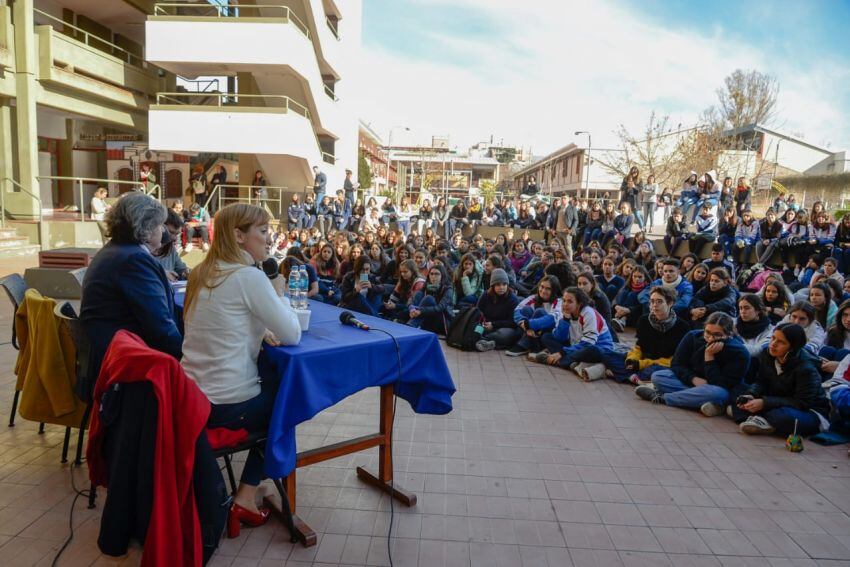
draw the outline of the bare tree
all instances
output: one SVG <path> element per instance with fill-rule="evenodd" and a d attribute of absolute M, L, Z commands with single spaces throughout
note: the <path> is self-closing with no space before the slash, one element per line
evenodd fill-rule
<path fill-rule="evenodd" d="M 779 91 L 779 84 L 776 78 L 755 70 L 745 71 L 738 69 L 724 79 L 724 87 L 716 90 L 720 106 L 714 113 L 716 117 L 722 120 L 727 128 L 733 129 L 755 123 L 766 124 L 772 121 L 775 116 L 777 99 Z"/>

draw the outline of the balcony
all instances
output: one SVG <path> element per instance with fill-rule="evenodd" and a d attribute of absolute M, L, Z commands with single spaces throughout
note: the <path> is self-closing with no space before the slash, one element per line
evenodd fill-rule
<path fill-rule="evenodd" d="M 38 21 L 48 21 L 51 25 L 36 25 L 39 64 L 39 81 L 45 88 L 55 87 L 56 97 L 55 106 L 64 107 L 63 98 L 58 93 L 66 89 L 134 110 L 147 110 L 149 98 L 156 93 L 158 81 L 156 70 L 145 62 L 143 58 L 75 26 L 69 24 L 39 10 L 35 10 Z M 117 114 L 114 119 L 120 123 L 124 122 Z M 50 103 L 50 93 L 47 93 L 46 105 Z M 109 116 L 102 116 L 109 121 Z"/>
<path fill-rule="evenodd" d="M 245 73 L 253 73 L 260 93 L 280 93 L 302 101 L 310 109 L 316 132 L 336 138 L 348 126 L 341 118 L 337 95 L 332 87 L 337 76 L 323 76 L 312 41 L 312 34 L 305 22 L 286 6 L 245 6 L 184 3 L 157 3 L 146 23 L 146 50 L 148 61 L 184 77 Z"/>
<path fill-rule="evenodd" d="M 14 40 L 11 11 L 10 7 L 6 5 L 0 5 L 0 76 L 5 70 L 14 68 Z"/>
<path fill-rule="evenodd" d="M 158 93 L 149 113 L 151 149 L 174 151 L 290 155 L 303 158 L 313 163 L 320 161 L 333 164 L 334 156 L 322 150 L 311 123 L 310 110 L 285 95 L 250 95 L 230 93 Z"/>

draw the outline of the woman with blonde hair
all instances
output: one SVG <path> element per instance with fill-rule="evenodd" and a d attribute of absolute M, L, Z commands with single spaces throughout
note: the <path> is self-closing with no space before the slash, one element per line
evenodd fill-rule
<path fill-rule="evenodd" d="M 193 379 L 212 403 L 208 426 L 247 430 L 249 434 L 267 430 L 278 385 L 272 380 L 260 380 L 257 361 L 263 341 L 273 345 L 295 345 L 300 341 L 301 333 L 297 315 L 258 265 L 267 258 L 272 241 L 267 211 L 257 206 L 244 204 L 232 204 L 221 209 L 215 216 L 216 236 L 206 257 L 190 274 L 184 308 L 185 332 L 182 363 L 187 375 Z M 237 537 L 241 523 L 258 526 L 267 522 L 269 511 L 258 507 L 255 500 L 258 487 L 263 478 L 263 460 L 260 451 L 252 450 L 247 458 L 228 518 L 228 537 Z"/>

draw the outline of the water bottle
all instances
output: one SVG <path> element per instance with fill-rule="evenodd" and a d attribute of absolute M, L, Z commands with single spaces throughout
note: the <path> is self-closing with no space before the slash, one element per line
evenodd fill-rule
<path fill-rule="evenodd" d="M 298 295 L 300 287 L 300 271 L 296 267 L 292 267 L 289 277 L 288 284 L 288 296 L 291 307 L 298 308 L 297 302 L 298 300 Z"/>
<path fill-rule="evenodd" d="M 299 267 L 300 300 L 300 309 L 307 309 L 308 307 L 307 295 L 309 288 L 309 278 L 305 264 Z"/>

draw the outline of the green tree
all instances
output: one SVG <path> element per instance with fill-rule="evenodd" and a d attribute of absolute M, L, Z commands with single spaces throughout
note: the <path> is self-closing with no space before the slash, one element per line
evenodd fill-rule
<path fill-rule="evenodd" d="M 361 149 L 359 153 L 358 164 L 358 181 L 361 191 L 365 192 L 367 189 L 372 187 L 373 179 L 371 168 L 366 158 L 363 150 Z"/>

